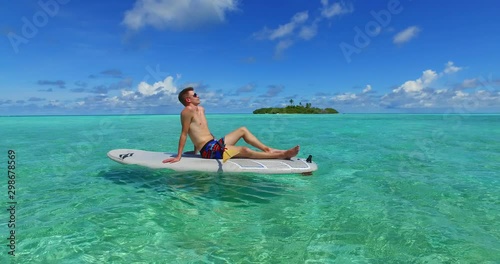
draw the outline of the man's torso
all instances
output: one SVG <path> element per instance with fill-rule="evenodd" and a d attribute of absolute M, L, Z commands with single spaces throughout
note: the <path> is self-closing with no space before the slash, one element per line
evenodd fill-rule
<path fill-rule="evenodd" d="M 195 146 L 197 152 L 209 141 L 213 139 L 213 136 L 209 130 L 207 121 L 205 115 L 204 108 L 198 105 L 197 109 L 195 108 L 194 114 L 190 124 L 188 135 Z"/>

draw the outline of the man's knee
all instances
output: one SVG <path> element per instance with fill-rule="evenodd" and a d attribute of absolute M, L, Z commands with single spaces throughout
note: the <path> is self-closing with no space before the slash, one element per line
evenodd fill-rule
<path fill-rule="evenodd" d="M 250 149 L 247 147 L 243 147 L 245 146 L 241 147 L 240 152 L 241 154 L 246 155 L 250 154 Z"/>
<path fill-rule="evenodd" d="M 243 126 L 238 129 L 244 133 L 247 133 L 249 130 L 244 126 Z"/>

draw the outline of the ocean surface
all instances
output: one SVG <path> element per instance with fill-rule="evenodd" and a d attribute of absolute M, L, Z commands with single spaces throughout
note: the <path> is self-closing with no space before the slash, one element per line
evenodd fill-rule
<path fill-rule="evenodd" d="M 181 173 L 118 164 L 108 159 L 106 154 L 110 149 L 125 148 L 176 152 L 180 130 L 179 115 L 0 117 L 0 171 L 3 176 L 0 186 L 4 208 L 0 212 L 1 263 L 500 263 L 500 115 L 434 114 L 430 115 L 390 114 L 288 115 L 215 114 L 207 116 L 212 133 L 218 137 L 244 125 L 270 147 L 287 148 L 300 144 L 300 158 L 312 154 L 320 169 L 311 176 L 239 174 Z M 15 182 L 8 182 L 9 171 L 15 174 Z M 15 161 L 15 169 L 8 169 L 8 161 Z M 16 195 L 8 198 L 9 185 Z M 15 151 L 15 157 L 8 157 L 9 150 Z M 188 142 L 186 149 L 191 151 L 192 145 Z"/>

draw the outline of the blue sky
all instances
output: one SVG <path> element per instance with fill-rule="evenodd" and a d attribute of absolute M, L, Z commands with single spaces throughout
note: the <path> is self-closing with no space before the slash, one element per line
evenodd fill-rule
<path fill-rule="evenodd" d="M 328 0 L 299 1 L 257 0 L 136 0 L 110 1 L 44 0 L 36 1 L 21 0 L 2 3 L 0 29 L 1 34 L 0 49 L 0 115 L 56 114 L 171 114 L 180 112 L 182 106 L 177 100 L 177 93 L 186 86 L 194 86 L 208 113 L 249 113 L 257 108 L 288 105 L 291 98 L 297 104 L 309 103 L 317 107 L 332 107 L 344 113 L 459 113 L 500 112 L 500 49 L 500 5 L 493 0 L 475 1 L 385 0 L 381 1 L 353 0 L 336 1 Z"/>

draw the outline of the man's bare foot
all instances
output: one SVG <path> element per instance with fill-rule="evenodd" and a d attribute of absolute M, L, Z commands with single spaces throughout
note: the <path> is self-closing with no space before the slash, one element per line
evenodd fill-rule
<path fill-rule="evenodd" d="M 289 159 L 293 157 L 297 156 L 300 149 L 300 146 L 298 145 L 288 150 L 286 150 L 283 154 L 285 159 Z"/>

